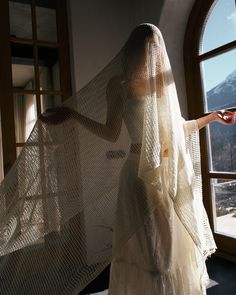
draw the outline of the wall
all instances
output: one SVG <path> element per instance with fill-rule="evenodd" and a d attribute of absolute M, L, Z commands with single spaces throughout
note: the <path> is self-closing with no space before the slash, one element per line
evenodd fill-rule
<path fill-rule="evenodd" d="M 121 1 L 103 0 L 96 1 L 92 0 L 82 1 L 74 0 L 70 0 L 68 10 L 70 15 L 69 26 L 71 45 L 71 58 L 73 85 L 73 92 L 76 91 L 92 78 L 106 65 L 122 46 L 127 37 L 132 25 L 133 20 L 130 16 L 130 9 L 126 2 L 122 0 Z"/>
<path fill-rule="evenodd" d="M 146 1 L 142 0 L 132 0 L 128 1 L 124 0 L 100 0 L 96 1 L 92 0 L 85 1 L 75 0 L 69 0 L 68 4 L 71 51 L 72 84 L 74 92 L 83 86 L 103 68 L 119 50 L 123 45 L 133 28 L 138 24 L 144 22 L 149 22 L 159 26 L 163 34 L 175 78 L 178 94 L 183 116 L 187 118 L 187 103 L 185 87 L 185 78 L 183 60 L 183 46 L 185 30 L 190 12 L 193 6 L 194 0 L 150 0 Z"/>
<path fill-rule="evenodd" d="M 173 72 L 176 84 L 180 105 L 182 112 L 183 116 L 187 119 L 188 115 L 187 108 L 187 102 L 185 80 L 184 66 L 183 55 L 183 49 L 184 37 L 188 18 L 195 0 L 165 0 L 165 2 L 161 14 L 159 23 L 159 27 L 162 32 L 165 41 Z"/>
<path fill-rule="evenodd" d="M 166 0 L 133 0 L 132 10 L 133 14 L 134 21 L 134 25 L 145 22 L 152 23 L 158 26 L 159 21 L 163 5 L 165 1 Z"/>
<path fill-rule="evenodd" d="M 138 24 L 142 22 L 152 22 L 158 25 L 159 16 L 164 0 L 149 0 L 148 5 L 146 0 L 133 0 L 129 1 L 123 0 L 100 0 L 96 1 L 92 0 L 83 1 L 73 0 L 69 0 L 68 3 L 70 42 L 71 53 L 72 83 L 73 92 L 77 91 L 99 72 L 115 55 L 124 44 L 133 28 Z"/>

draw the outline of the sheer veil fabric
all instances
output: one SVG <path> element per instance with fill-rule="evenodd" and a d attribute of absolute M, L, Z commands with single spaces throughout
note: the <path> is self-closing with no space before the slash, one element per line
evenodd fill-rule
<path fill-rule="evenodd" d="M 0 186 L 0 290 L 2 294 L 77 294 L 103 270 L 112 261 L 109 293 L 122 295 L 157 294 L 205 294 L 207 279 L 205 260 L 216 248 L 202 201 L 199 139 L 198 130 L 190 132 L 181 114 L 171 69 L 162 35 L 156 27 L 150 24 L 141 24 L 133 32 L 125 45 L 111 62 L 93 79 L 59 108 L 47 112 L 38 119 L 18 159 Z M 120 274 L 125 269 L 130 271 L 125 274 L 127 281 Z M 164 157 L 164 150 L 168 150 L 168 157 Z M 132 269 L 131 265 L 136 267 L 136 272 Z"/>

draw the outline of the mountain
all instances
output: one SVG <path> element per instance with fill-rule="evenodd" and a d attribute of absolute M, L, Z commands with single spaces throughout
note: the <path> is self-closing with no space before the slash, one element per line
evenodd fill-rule
<path fill-rule="evenodd" d="M 236 107 L 236 70 L 234 70 L 231 74 L 226 77 L 226 79 L 209 91 L 207 92 L 207 96 L 208 108 L 210 111 L 219 109 L 223 109 L 232 107 Z"/>
<path fill-rule="evenodd" d="M 213 170 L 218 171 L 232 171 L 236 172 L 236 125 L 225 126 L 215 122 L 210 125 L 211 151 L 212 158 Z M 232 107 L 236 107 L 236 69 L 231 74 L 227 76 L 225 80 L 220 83 L 215 87 L 209 91 L 207 93 L 208 108 L 210 111 L 223 109 Z"/>
<path fill-rule="evenodd" d="M 222 125 L 216 122 L 209 125 L 211 153 L 212 165 L 212 171 L 217 171 L 236 172 L 236 124 L 229 126 Z M 209 111 L 218 110 L 232 107 L 236 107 L 236 69 L 231 74 L 227 76 L 225 80 L 209 91 L 207 93 L 208 107 Z M 215 196 L 216 212 L 217 216 L 228 214 L 230 212 L 236 212 L 236 197 L 235 192 L 236 186 L 234 180 L 225 179 L 223 182 L 221 178 L 215 188 Z"/>

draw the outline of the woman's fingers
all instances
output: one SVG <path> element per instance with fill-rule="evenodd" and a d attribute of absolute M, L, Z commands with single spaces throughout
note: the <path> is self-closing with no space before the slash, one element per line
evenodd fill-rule
<path fill-rule="evenodd" d="M 221 110 L 217 112 L 217 115 L 220 120 L 219 121 L 224 124 L 234 124 L 235 122 L 235 112 Z"/>

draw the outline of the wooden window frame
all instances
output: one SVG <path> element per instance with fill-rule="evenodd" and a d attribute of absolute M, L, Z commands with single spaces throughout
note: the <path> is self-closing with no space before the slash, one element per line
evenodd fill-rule
<path fill-rule="evenodd" d="M 194 5 L 190 14 L 185 35 L 184 46 L 184 59 L 185 71 L 186 87 L 188 102 L 188 110 L 190 118 L 195 118 L 200 117 L 204 114 L 203 91 L 201 76 L 200 62 L 209 58 L 236 48 L 236 41 L 234 41 L 203 54 L 199 54 L 199 47 L 201 40 L 202 32 L 206 19 L 212 8 L 215 1 L 213 0 L 197 0 Z M 236 179 L 236 173 L 220 172 L 211 172 L 209 168 L 210 166 L 208 159 L 207 134 L 205 127 L 200 133 L 201 160 L 202 170 L 203 192 L 203 200 L 209 219 L 212 230 L 214 231 L 214 221 L 211 192 L 210 178 L 225 178 Z M 215 232 L 214 235 L 218 249 L 217 254 L 231 260 L 236 260 L 236 239 Z"/>
<path fill-rule="evenodd" d="M 0 54 L 0 63 L 1 67 L 0 76 L 0 101 L 1 121 L 2 137 L 3 159 L 4 175 L 6 175 L 16 160 L 16 146 L 21 147 L 25 143 L 16 143 L 15 131 L 13 94 L 34 94 L 36 97 L 38 116 L 41 114 L 40 95 L 60 95 L 63 102 L 72 95 L 71 80 L 70 58 L 67 16 L 67 0 L 56 0 L 57 36 L 57 42 L 45 42 L 37 39 L 37 35 L 35 23 L 33 22 L 32 39 L 18 38 L 10 36 L 9 7 L 9 0 L 0 0 Z M 14 88 L 12 82 L 12 69 L 11 46 L 12 43 L 28 44 L 33 46 L 34 52 L 34 63 L 36 86 L 34 90 L 26 90 Z M 39 67 L 38 54 L 38 47 L 50 47 L 59 49 L 58 57 L 60 73 L 60 91 L 54 91 L 40 90 L 38 65 Z M 68 246 L 63 247 L 64 255 L 70 252 L 70 246 L 74 249 L 87 249 L 81 246 L 85 241 L 83 235 L 83 228 L 85 227 L 84 218 L 84 211 L 77 214 L 67 222 L 68 227 L 64 234 L 65 238 L 64 242 Z M 54 241 L 53 235 L 45 235 L 43 244 L 31 245 L 34 255 L 38 255 L 38 259 L 41 259 L 42 252 L 39 251 L 41 246 L 44 247 Z M 14 257 L 16 258 L 11 264 L 12 269 L 17 269 L 19 260 L 16 257 L 20 257 L 22 251 L 17 251 Z M 36 0 L 32 0 L 32 19 L 35 18 L 35 8 Z M 53 263 L 53 259 L 57 259 L 57 250 L 53 256 L 52 252 L 51 259 L 44 263 Z M 41 177 L 42 185 L 42 191 L 44 192 L 44 177 L 43 173 Z M 42 198 L 41 194 L 28 197 Z M 44 160 L 39 161 L 43 171 Z M 79 242 L 78 248 L 74 245 Z M 79 239 L 74 239 L 75 234 Z M 84 253 L 84 259 L 86 259 L 86 253 Z M 28 275 L 23 273 L 22 277 Z M 6 200 L 7 204 L 11 200 Z M 37 145 L 37 142 L 32 145 Z"/>
<path fill-rule="evenodd" d="M 13 94 L 33 94 L 36 96 L 37 112 L 38 117 L 41 113 L 40 100 L 40 95 L 60 95 L 63 101 L 69 97 L 72 94 L 71 81 L 70 58 L 69 49 L 68 28 L 67 19 L 67 0 L 56 0 L 57 35 L 57 42 L 49 42 L 37 40 L 36 13 L 36 0 L 32 0 L 31 10 L 32 18 L 32 39 L 13 37 L 10 36 L 9 5 L 9 0 L 0 0 L 0 24 L 2 29 L 0 31 L 0 65 L 1 63 L 0 80 L 1 89 L 0 96 L 1 124 L 2 130 L 3 165 L 5 176 L 16 160 L 16 147 L 21 147 L 24 143 L 16 143 L 15 136 L 14 115 Z M 25 90 L 14 88 L 12 84 L 11 53 L 11 44 L 15 44 L 29 44 L 33 47 L 34 55 L 34 60 L 35 80 L 36 84 L 34 90 Z M 38 48 L 40 47 L 57 48 L 59 52 L 58 58 L 60 71 L 60 91 L 54 91 L 40 90 L 39 79 L 39 69 Z"/>

